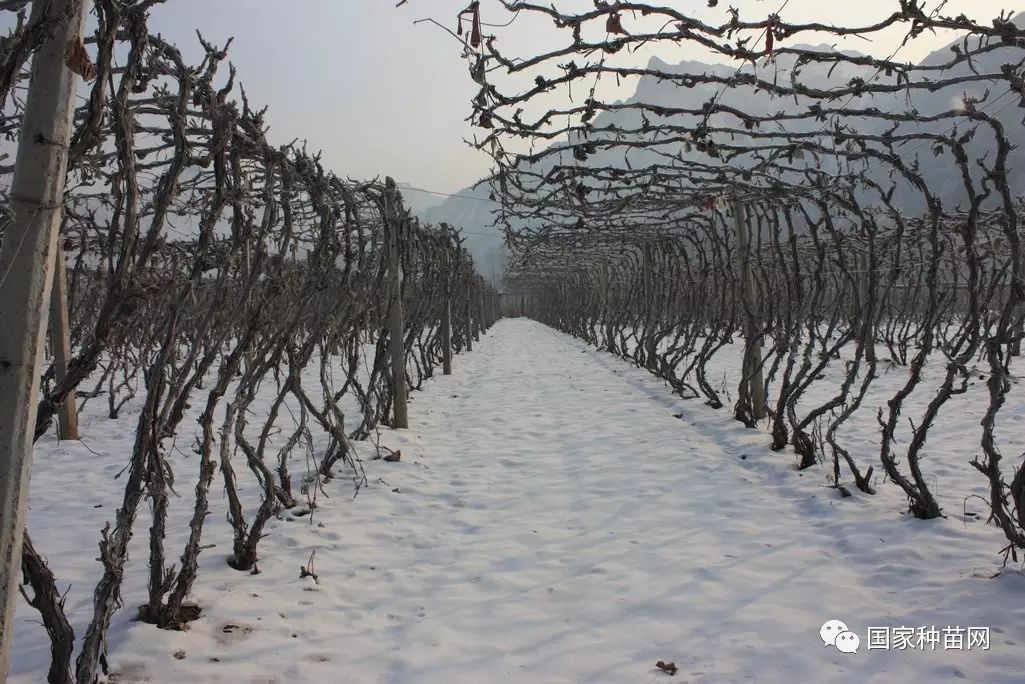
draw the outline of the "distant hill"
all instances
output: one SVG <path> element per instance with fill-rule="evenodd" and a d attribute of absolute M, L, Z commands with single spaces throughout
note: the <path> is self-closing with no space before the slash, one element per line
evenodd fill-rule
<path fill-rule="evenodd" d="M 507 254 L 504 245 L 504 236 L 494 225 L 492 214 L 497 205 L 489 199 L 490 189 L 486 184 L 473 188 L 467 188 L 428 207 L 418 211 L 411 202 L 406 203 L 420 219 L 434 224 L 445 223 L 463 231 L 466 247 L 476 262 L 478 271 L 496 285 L 500 284 Z M 404 200 L 419 193 L 403 192 Z"/>

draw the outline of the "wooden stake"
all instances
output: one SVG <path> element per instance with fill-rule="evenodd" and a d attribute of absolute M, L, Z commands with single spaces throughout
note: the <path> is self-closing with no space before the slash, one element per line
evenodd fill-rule
<path fill-rule="evenodd" d="M 387 252 L 389 275 L 389 335 L 393 398 L 393 428 L 408 428 L 408 415 L 402 296 L 402 278 L 399 242 L 401 219 L 395 181 L 387 176 L 385 196 L 385 224 L 387 235 Z"/>
<path fill-rule="evenodd" d="M 647 241 L 642 244 L 642 284 L 643 310 L 645 321 L 645 325 L 648 329 L 645 335 L 645 357 L 647 369 L 656 369 L 656 343 L 653 335 L 654 319 L 654 294 L 652 264 L 652 245 Z"/>
<path fill-rule="evenodd" d="M 86 3 L 80 0 L 38 0 L 33 3 L 30 25 L 38 25 L 49 19 L 54 25 L 34 56 L 10 195 L 12 218 L 0 247 L 0 440 L 0 681 L 7 681 L 13 636 L 12 621 L 19 594 L 23 537 L 40 380 L 40 369 L 61 215 L 76 82 L 75 74 L 66 66 L 69 50 L 80 36 Z"/>
<path fill-rule="evenodd" d="M 472 279 L 471 283 L 468 287 L 466 304 L 465 305 L 465 315 L 466 327 L 465 331 L 466 347 L 466 352 L 473 352 L 473 347 L 474 333 L 472 312 L 474 299 Z M 468 274 L 472 276 L 472 270 L 467 268 Z"/>
<path fill-rule="evenodd" d="M 53 362 L 56 383 L 60 384 L 64 379 L 68 362 L 71 357 L 70 329 L 66 285 L 67 279 L 64 252 L 59 240 L 55 250 L 56 254 L 49 323 L 51 348 L 54 356 Z M 79 440 L 78 417 L 74 394 L 72 392 L 62 404 L 58 412 L 59 436 L 61 440 Z"/>
<path fill-rule="evenodd" d="M 870 302 L 871 282 L 870 263 L 869 254 L 865 252 L 858 255 L 858 268 L 861 272 L 859 280 L 862 309 L 862 324 L 865 330 L 866 360 L 873 363 L 876 359 L 873 330 L 871 318 L 872 307 Z"/>
<path fill-rule="evenodd" d="M 442 312 L 441 329 L 442 356 L 443 366 L 443 375 L 452 375 L 452 355 L 451 322 L 451 305 L 452 291 L 451 284 L 452 276 L 450 263 L 446 263 L 445 282 L 445 288 L 444 292 L 445 300 Z M 447 232 L 449 228 L 447 224 L 443 223 L 440 226 Z"/>
<path fill-rule="evenodd" d="M 474 339 L 479 341 L 481 332 L 483 332 L 486 320 L 485 315 L 483 289 L 484 285 L 482 280 L 477 282 L 477 290 L 475 298 L 476 315 L 476 323 L 474 335 Z"/>
<path fill-rule="evenodd" d="M 443 362 L 443 375 L 452 375 L 452 360 L 453 356 L 452 351 L 451 328 L 451 306 L 450 295 L 447 294 L 443 310 L 441 326 Z"/>

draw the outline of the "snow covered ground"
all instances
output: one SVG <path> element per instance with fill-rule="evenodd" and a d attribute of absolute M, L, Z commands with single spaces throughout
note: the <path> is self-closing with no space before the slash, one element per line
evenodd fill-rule
<path fill-rule="evenodd" d="M 224 502 L 216 499 L 196 593 L 205 614 L 186 632 L 163 632 L 131 618 L 144 599 L 146 513 L 141 514 L 122 609 L 111 633 L 111 664 L 118 682 L 222 682 L 291 684 L 297 682 L 853 682 L 1020 682 L 1025 663 L 1025 576 L 1016 568 L 997 573 L 1003 536 L 985 523 L 983 504 L 964 497 L 981 490 L 981 476 L 969 466 L 978 417 L 968 398 L 943 415 L 927 465 L 942 484 L 938 492 L 949 518 L 925 522 L 906 518 L 899 488 L 879 480 L 879 495 L 844 498 L 825 486 L 825 467 L 797 473 L 790 454 L 770 452 L 766 434 L 745 429 L 724 411 L 675 398 L 648 373 L 529 320 L 501 320 L 474 353 L 457 356 L 454 377 L 438 377 L 412 396 L 409 431 L 382 432 L 382 443 L 403 453 L 399 463 L 366 460 L 369 484 L 353 501 L 351 485 L 340 479 L 329 483 L 313 516 L 275 520 L 262 543 L 261 575 L 242 574 L 226 566 L 231 531 L 223 521 Z M 84 445 L 46 440 L 36 451 L 29 526 L 62 585 L 73 583 L 67 609 L 80 636 L 91 612 L 90 590 L 100 572 L 94 553 L 99 530 L 113 512 L 122 484 L 112 476 L 127 462 L 135 416 L 115 421 L 87 414 L 83 421 Z M 868 650 L 868 627 L 990 627 L 989 649 Z M 11 683 L 42 682 L 49 646 L 29 607 L 19 611 Z M 861 638 L 857 654 L 822 645 L 818 630 L 829 619 L 840 619 Z M 873 465 L 877 433 L 866 420 L 859 463 Z M 175 462 L 186 492 L 193 473 L 187 455 Z M 1017 391 L 1005 418 L 1025 417 L 1025 399 Z M 674 661 L 679 671 L 672 680 L 654 667 L 657 660 Z M 315 550 L 316 582 L 299 572 Z M 181 538 L 168 535 L 172 554 Z M 175 515 L 187 515 L 188 497 Z"/>

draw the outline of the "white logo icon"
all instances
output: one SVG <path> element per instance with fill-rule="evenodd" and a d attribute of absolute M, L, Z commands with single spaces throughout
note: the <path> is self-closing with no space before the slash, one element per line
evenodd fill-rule
<path fill-rule="evenodd" d="M 825 646 L 834 646 L 838 635 L 843 632 L 848 632 L 848 627 L 843 621 L 833 619 L 824 623 L 820 629 L 820 636 Z"/>
<path fill-rule="evenodd" d="M 834 646 L 840 651 L 844 653 L 856 653 L 860 645 L 860 639 L 857 634 L 849 630 L 846 624 L 842 621 L 833 619 L 824 623 L 820 629 L 820 636 L 825 646 Z"/>
<path fill-rule="evenodd" d="M 850 630 L 845 632 L 841 632 L 836 638 L 835 645 L 838 650 L 844 653 L 856 653 L 860 643 L 860 639 L 858 635 Z"/>

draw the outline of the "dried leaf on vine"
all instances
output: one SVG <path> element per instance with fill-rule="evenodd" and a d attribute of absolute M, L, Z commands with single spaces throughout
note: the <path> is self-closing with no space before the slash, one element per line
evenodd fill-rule
<path fill-rule="evenodd" d="M 607 32 L 612 34 L 627 35 L 628 34 L 623 27 L 621 21 L 620 13 L 613 13 L 609 15 L 606 24 L 606 28 Z"/>
<path fill-rule="evenodd" d="M 479 48 L 482 42 L 482 36 L 479 4 L 479 0 L 474 0 L 469 6 L 457 15 L 458 23 L 457 32 L 461 37 L 463 34 L 463 19 L 467 14 L 471 23 L 471 32 L 469 40 L 469 44 L 475 48 Z"/>

